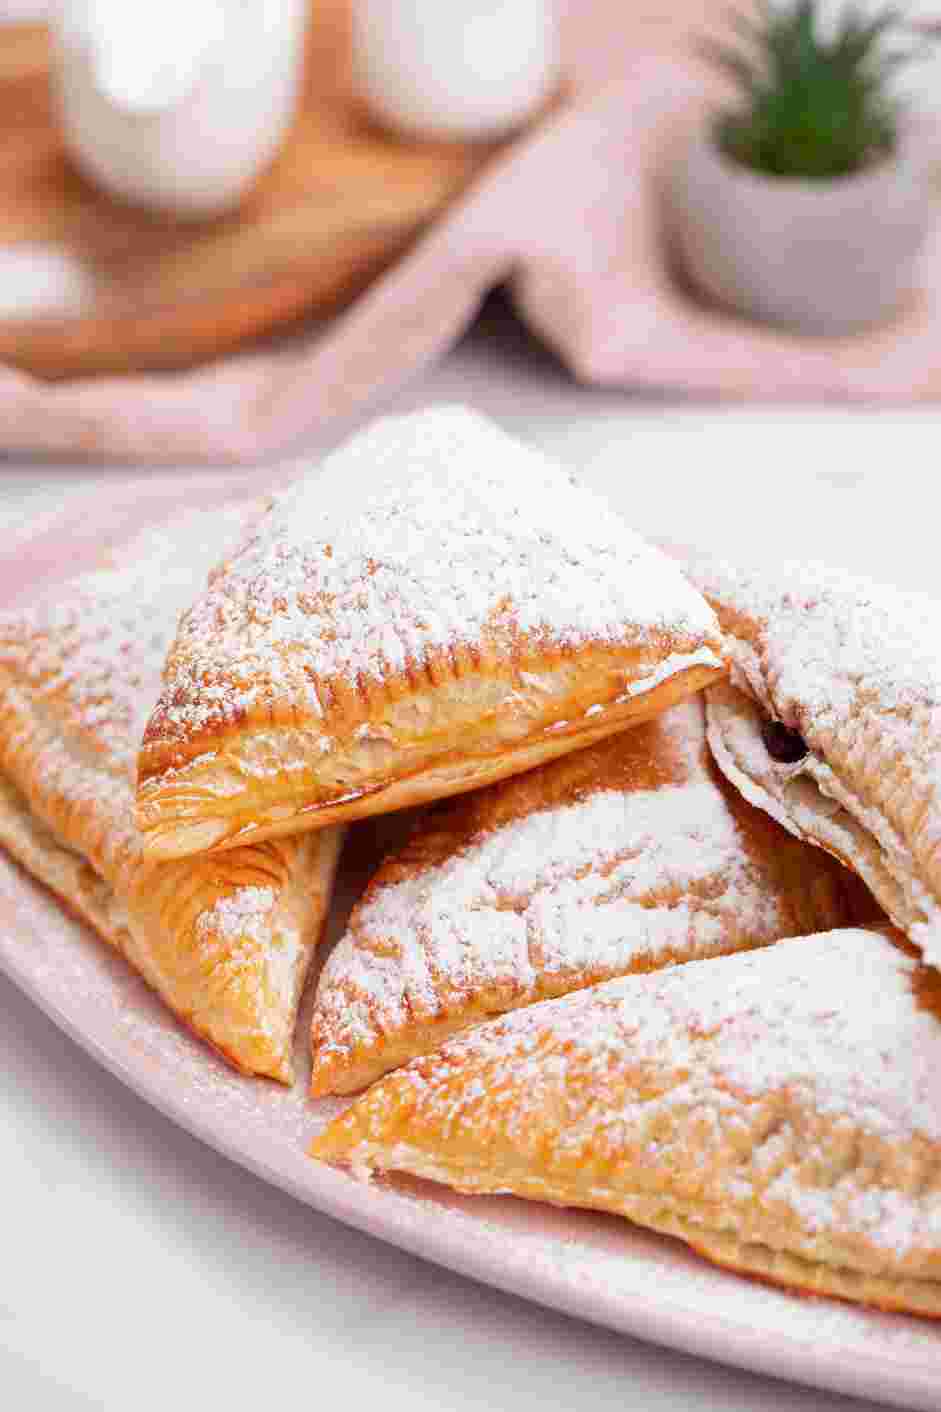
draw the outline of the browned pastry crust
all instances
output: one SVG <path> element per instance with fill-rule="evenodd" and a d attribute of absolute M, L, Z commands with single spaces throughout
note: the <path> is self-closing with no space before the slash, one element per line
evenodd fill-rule
<path fill-rule="evenodd" d="M 715 617 L 670 560 L 635 537 L 607 507 L 549 463 L 461 408 L 439 410 L 375 424 L 278 500 L 184 618 L 167 662 L 163 693 L 146 729 L 139 760 L 138 819 L 150 857 L 165 859 L 291 833 L 450 795 L 520 772 L 655 715 L 724 674 Z"/>
<path fill-rule="evenodd" d="M 684 1240 L 716 1263 L 797 1289 L 937 1317 L 941 1309 L 941 1019 L 921 990 L 918 964 L 886 932 L 844 931 L 785 941 L 763 950 L 617 980 L 515 1013 L 471 1030 L 380 1081 L 321 1132 L 310 1150 L 317 1159 L 350 1165 L 358 1174 L 396 1170 L 442 1182 L 468 1193 L 498 1193 L 608 1211 Z"/>
<path fill-rule="evenodd" d="M 732 687 L 722 684 L 708 694 L 709 739 L 717 762 L 736 787 L 796 835 L 827 850 L 856 870 L 897 926 L 906 932 L 933 964 L 941 965 L 941 603 L 814 564 L 786 564 L 774 569 L 749 570 L 710 560 L 691 560 L 689 570 L 719 614 L 732 664 Z"/>
<path fill-rule="evenodd" d="M 405 848 L 387 859 L 354 909 L 347 929 L 321 972 L 312 1020 L 312 1093 L 352 1093 L 411 1058 L 437 1047 L 448 1035 L 484 1019 L 617 976 L 765 945 L 786 937 L 877 919 L 878 909 L 854 875 L 791 837 L 762 811 L 753 808 L 726 781 L 709 758 L 701 696 L 639 727 L 499 784 L 434 806 L 419 820 Z"/>
<path fill-rule="evenodd" d="M 59 586 L 0 620 L 0 841 L 22 864 L 125 955 L 183 1021 L 241 1070 L 290 1081 L 293 1032 L 301 987 L 327 913 L 340 843 L 338 831 L 235 850 L 222 859 L 200 859 L 163 865 L 146 861 L 133 818 L 133 771 L 142 720 L 157 692 L 163 655 L 178 616 L 218 552 L 245 526 L 250 510 L 243 508 L 191 517 L 139 536 L 98 572 Z"/>

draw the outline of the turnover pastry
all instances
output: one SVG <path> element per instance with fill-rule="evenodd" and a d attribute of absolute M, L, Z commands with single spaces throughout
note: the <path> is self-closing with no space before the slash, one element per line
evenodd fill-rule
<path fill-rule="evenodd" d="M 159 692 L 162 663 L 180 611 L 191 601 L 211 566 L 258 510 L 241 507 L 188 517 L 140 535 L 96 572 L 57 586 L 23 608 L 0 617 L 0 843 L 88 923 L 119 949 L 182 1019 L 240 1069 L 288 1081 L 299 993 L 327 911 L 340 840 L 338 830 L 248 847 L 219 858 L 156 864 L 145 860 L 133 813 L 136 755 L 144 722 Z"/>
<path fill-rule="evenodd" d="M 543 457 L 463 408 L 442 408 L 376 423 L 286 492 L 213 576 L 211 586 L 184 617 L 168 659 L 163 693 L 147 727 L 140 755 L 138 818 L 150 857 L 169 858 L 286 834 L 449 795 L 513 774 L 651 716 L 724 674 L 721 641 L 713 613 L 671 560 L 635 536 L 606 505 Z"/>
<path fill-rule="evenodd" d="M 553 1203 L 602 1209 L 682 1239 L 714 1262 L 799 1289 L 922 1314 L 941 1315 L 941 1025 L 937 1011 L 938 979 L 877 931 L 848 930 L 790 940 L 760 951 L 617 980 L 480 1025 L 380 1081 L 316 1138 L 312 1155 L 365 1172 L 394 1170 L 432 1179 L 471 1193 L 505 1193 Z"/>
<path fill-rule="evenodd" d="M 402 852 L 383 863 L 321 973 L 312 1024 L 312 1090 L 315 1094 L 355 1092 L 384 1072 L 441 1043 L 448 1034 L 496 1014 L 630 972 L 761 946 L 784 937 L 846 925 L 877 914 L 856 877 L 829 858 L 797 841 L 730 787 L 709 759 L 700 695 L 643 725 L 520 776 L 430 808 Z"/>
<path fill-rule="evenodd" d="M 747 798 L 770 813 L 791 832 L 830 851 L 858 872 L 893 921 L 921 947 L 927 960 L 941 966 L 941 603 L 814 564 L 786 564 L 777 571 L 748 571 L 715 561 L 693 562 L 691 572 L 719 613 L 732 663 L 732 689 L 725 684 L 709 696 L 709 740 L 719 766 Z"/>

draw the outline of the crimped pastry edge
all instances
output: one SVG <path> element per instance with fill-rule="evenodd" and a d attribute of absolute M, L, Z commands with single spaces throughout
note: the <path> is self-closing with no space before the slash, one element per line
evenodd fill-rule
<path fill-rule="evenodd" d="M 896 925 L 918 943 L 921 934 L 941 932 L 941 906 L 915 878 L 912 854 L 896 834 L 891 847 L 903 876 L 892 869 L 889 848 L 858 819 L 851 789 L 821 760 L 811 753 L 800 777 L 813 784 L 827 804 L 813 814 L 808 803 L 803 813 L 813 820 L 813 827 L 801 826 L 783 797 L 783 787 L 794 777 L 793 773 L 779 776 L 769 765 L 769 780 L 782 785 L 778 792 L 746 772 L 734 747 L 735 724 L 742 711 L 735 712 L 732 693 L 746 701 L 755 715 L 770 719 L 762 703 L 751 693 L 728 681 L 705 691 L 707 737 L 712 755 L 721 771 L 748 801 L 766 812 L 793 835 L 831 854 L 861 878 Z"/>
<path fill-rule="evenodd" d="M 84 859 L 55 838 L 51 830 L 30 811 L 24 799 L 5 775 L 0 771 L 0 844 L 29 875 L 54 894 L 58 902 L 81 921 L 92 928 L 108 944 L 123 952 L 130 943 L 126 916 L 117 905 L 113 890 Z"/>
<path fill-rule="evenodd" d="M 833 1297 L 882 1309 L 941 1318 L 941 1281 L 917 1278 L 893 1278 L 882 1274 L 811 1260 L 769 1244 L 741 1241 L 732 1230 L 713 1228 L 679 1213 L 665 1197 L 618 1191 L 609 1187 L 594 1188 L 580 1201 L 550 1182 L 522 1173 L 498 1186 L 486 1169 L 467 1168 L 458 1175 L 405 1141 L 390 1147 L 364 1141 L 341 1155 L 330 1150 L 327 1130 L 311 1142 L 309 1156 L 350 1172 L 359 1180 L 368 1181 L 375 1175 L 403 1173 L 453 1189 L 463 1195 L 511 1196 L 568 1209 L 584 1209 L 616 1215 L 638 1226 L 681 1240 L 705 1260 L 742 1275 L 749 1275 L 800 1293 Z"/>
<path fill-rule="evenodd" d="M 627 967 L 608 967 L 577 971 L 567 970 L 548 973 L 531 990 L 522 993 L 497 985 L 487 986 L 472 1006 L 462 1003 L 459 1009 L 425 1023 L 417 1023 L 391 1036 L 378 1032 L 374 1042 L 358 1050 L 356 1058 L 323 1052 L 315 1023 L 312 1032 L 312 1062 L 310 1092 L 313 1097 L 346 1096 L 360 1093 L 374 1082 L 415 1059 L 430 1054 L 448 1040 L 487 1021 L 612 980 L 631 975 L 648 974 L 695 960 L 717 959 L 727 955 L 737 955 L 775 943 L 760 941 L 730 949 L 721 946 L 692 955 L 665 948 L 651 956 L 639 956 Z"/>
<path fill-rule="evenodd" d="M 780 833 L 778 823 L 743 799 L 713 762 L 706 740 L 702 693 L 655 721 L 486 790 L 432 808 L 414 824 L 408 843 L 387 856 L 353 909 L 348 925 L 319 980 L 311 1024 L 311 1094 L 317 1097 L 357 1093 L 393 1069 L 440 1046 L 447 1038 L 488 1019 L 626 975 L 649 973 L 691 961 L 736 954 L 774 943 L 786 936 L 886 920 L 854 872 Z M 672 944 L 630 945 L 637 927 L 625 918 L 625 946 L 619 964 L 612 956 L 571 964 L 535 965 L 516 978 L 497 961 L 492 969 L 481 958 L 472 983 L 432 964 L 426 980 L 434 989 L 434 1003 L 417 997 L 403 969 L 400 990 L 390 978 L 395 1018 L 371 994 L 368 956 L 386 957 L 420 943 L 407 918 L 391 928 L 373 921 L 371 905 L 402 885 L 419 885 L 436 875 L 442 862 L 455 861 L 486 839 L 512 838 L 513 823 L 546 814 L 573 802 L 568 792 L 557 797 L 551 785 L 572 775 L 579 779 L 578 800 L 625 787 L 676 789 L 696 778 L 709 783 L 735 825 L 743 863 L 766 878 L 769 897 L 779 888 L 788 890 L 790 917 L 777 934 L 728 925 L 729 915 L 719 902 L 713 915 L 722 919 L 722 935 L 698 937 L 677 927 Z M 660 764 L 670 769 L 648 785 L 637 757 L 629 771 L 622 761 L 654 739 L 661 742 Z M 696 765 L 671 740 L 678 713 L 684 713 L 684 747 L 694 738 L 693 719 L 700 721 Z M 692 883 L 689 896 L 711 897 L 716 873 Z M 352 964 L 359 955 L 368 972 L 359 982 L 344 973 L 344 958 Z M 603 761 L 615 757 L 621 774 L 617 785 L 605 775 Z M 355 1034 L 342 1021 L 356 1014 Z M 655 915 L 665 915 L 663 899 L 653 906 Z M 593 760 L 603 762 L 594 772 L 583 763 Z M 531 940 L 540 945 L 538 924 Z"/>
<path fill-rule="evenodd" d="M 749 1275 L 802 1294 L 823 1295 L 884 1310 L 941 1318 L 941 1281 L 911 1277 L 893 1278 L 884 1274 L 811 1260 L 771 1244 L 743 1241 L 731 1229 L 712 1228 L 678 1212 L 665 1197 L 618 1191 L 609 1187 L 595 1188 L 580 1201 L 553 1184 L 523 1173 L 498 1186 L 486 1170 L 469 1168 L 457 1175 L 405 1141 L 390 1148 L 366 1141 L 341 1155 L 332 1153 L 323 1133 L 309 1147 L 311 1157 L 351 1171 L 359 1180 L 369 1180 L 374 1173 L 389 1174 L 400 1172 L 446 1186 L 464 1195 L 507 1195 L 564 1208 L 594 1210 L 616 1215 L 644 1228 L 679 1239 L 705 1260 L 741 1275 Z"/>
<path fill-rule="evenodd" d="M 266 805 L 242 790 L 240 780 L 252 777 L 248 760 L 257 744 L 252 734 L 239 734 L 217 752 L 200 757 L 170 775 L 143 779 L 138 788 L 137 819 L 143 836 L 145 858 L 167 860 L 201 852 L 221 852 L 244 844 L 314 829 L 375 814 L 392 812 L 487 785 L 598 741 L 618 731 L 650 719 L 721 677 L 725 670 L 716 657 L 717 666 L 696 665 L 683 668 L 648 691 L 629 696 L 570 723 L 564 716 L 570 702 L 557 703 L 556 719 L 518 743 L 477 754 L 460 752 L 454 744 L 416 772 L 383 778 L 322 802 L 309 802 L 304 790 L 313 786 L 321 756 L 319 737 L 294 726 L 276 734 L 262 733 L 276 755 L 279 776 L 290 778 L 296 801 L 289 803 L 276 792 Z M 231 769 L 233 784 L 219 783 L 221 757 Z M 240 798 L 240 806 L 225 805 L 235 795 Z"/>
<path fill-rule="evenodd" d="M 132 967 L 162 999 L 172 1014 L 203 1042 L 222 1057 L 228 1065 L 247 1076 L 270 1078 L 289 1086 L 295 1078 L 289 1044 L 284 1054 L 274 1054 L 264 1065 L 249 1064 L 233 1046 L 222 1044 L 209 1026 L 202 1024 L 194 1014 L 184 1012 L 171 998 L 149 956 L 148 949 L 136 938 L 126 907 L 119 902 L 111 885 L 82 857 L 57 838 L 52 830 L 30 810 L 27 803 L 10 779 L 0 771 L 0 844 L 28 874 L 51 892 L 60 904 L 122 954 Z M 319 879 L 329 891 L 342 846 L 342 830 L 321 840 L 323 871 Z M 318 945 L 329 918 L 325 909 L 312 949 Z"/>

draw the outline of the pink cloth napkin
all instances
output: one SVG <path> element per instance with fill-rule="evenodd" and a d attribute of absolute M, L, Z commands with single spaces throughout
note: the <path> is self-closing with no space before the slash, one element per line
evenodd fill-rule
<path fill-rule="evenodd" d="M 926 253 L 918 299 L 898 323 L 877 333 L 838 341 L 809 340 L 748 324 L 701 307 L 679 288 L 669 271 L 657 184 L 674 149 L 702 110 L 703 82 L 688 59 L 690 36 L 716 14 L 715 0 L 623 4 L 623 0 L 571 1 L 565 33 L 569 65 L 578 86 L 573 101 L 495 160 L 470 192 L 349 310 L 326 328 L 183 373 L 110 377 L 49 385 L 9 368 L 0 368 L 0 448 L 62 456 L 147 461 L 248 462 L 297 451 L 336 419 L 350 416 L 439 356 L 468 326 L 489 289 L 506 282 L 522 318 L 556 351 L 577 378 L 610 386 L 663 388 L 724 398 L 900 404 L 941 399 L 941 240 Z"/>

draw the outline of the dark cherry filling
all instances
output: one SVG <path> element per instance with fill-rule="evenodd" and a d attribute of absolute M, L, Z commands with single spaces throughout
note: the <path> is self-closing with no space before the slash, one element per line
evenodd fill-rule
<path fill-rule="evenodd" d="M 768 753 L 774 761 L 784 764 L 797 763 L 807 755 L 809 749 L 800 733 L 775 720 L 767 720 L 762 727 L 762 737 Z"/>

